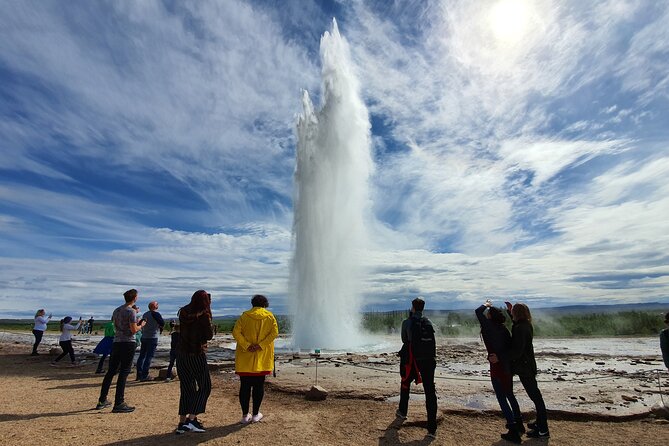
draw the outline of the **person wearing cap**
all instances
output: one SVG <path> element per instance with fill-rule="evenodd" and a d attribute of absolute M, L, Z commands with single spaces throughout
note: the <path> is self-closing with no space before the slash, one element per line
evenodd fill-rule
<path fill-rule="evenodd" d="M 82 319 L 81 317 L 76 325 L 69 324 L 71 323 L 73 317 L 67 316 L 60 321 L 61 334 L 59 338 L 59 344 L 63 351 L 50 365 L 54 365 L 64 357 L 69 354 L 72 366 L 76 365 L 75 354 L 72 345 L 72 332 L 78 329 L 82 323 Z"/>
<path fill-rule="evenodd" d="M 660 334 L 660 345 L 662 353 L 664 364 L 669 372 L 669 312 L 667 312 L 664 321 L 668 328 L 663 329 Z"/>

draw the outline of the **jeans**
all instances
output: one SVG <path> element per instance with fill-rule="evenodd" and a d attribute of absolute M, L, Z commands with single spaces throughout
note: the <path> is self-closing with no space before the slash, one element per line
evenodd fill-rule
<path fill-rule="evenodd" d="M 41 342 L 44 332 L 41 330 L 34 330 L 32 331 L 35 337 L 35 341 L 33 347 L 32 353 L 35 354 L 37 353 L 37 349 L 39 345 Z"/>
<path fill-rule="evenodd" d="M 149 374 L 149 369 L 158 344 L 158 338 L 142 338 L 139 357 L 137 363 L 137 375 L 138 379 L 144 379 L 148 378 Z"/>
<path fill-rule="evenodd" d="M 72 346 L 72 342 L 71 340 L 69 341 L 60 341 L 59 344 L 63 350 L 62 354 L 57 357 L 54 362 L 58 362 L 59 361 L 64 357 L 69 354 L 71 362 L 75 364 L 75 356 L 74 351 Z"/>
<path fill-rule="evenodd" d="M 541 393 L 537 386 L 536 376 L 519 376 L 521 382 L 527 394 L 535 405 L 537 417 L 536 421 L 537 427 L 540 431 L 544 431 L 548 430 L 546 407 Z"/>
<path fill-rule="evenodd" d="M 429 433 L 435 433 L 437 428 L 436 418 L 438 405 L 434 380 L 436 365 L 436 361 L 433 359 L 416 361 L 417 366 L 422 379 L 425 396 L 425 401 L 428 421 L 427 428 Z M 410 391 L 409 386 L 405 387 L 401 387 L 399 410 L 402 414 L 406 415 L 408 411 L 408 406 Z M 415 373 L 412 370 L 411 374 Z"/>
<path fill-rule="evenodd" d="M 124 402 L 124 394 L 127 378 L 130 373 L 135 349 L 135 342 L 113 342 L 112 351 L 109 362 L 109 368 L 103 380 L 101 390 L 99 401 L 103 402 L 106 400 L 114 375 L 119 374 L 116 385 L 115 404 L 116 407 Z"/>
<path fill-rule="evenodd" d="M 494 391 L 501 409 L 507 421 L 507 427 L 511 426 L 518 420 L 522 420 L 522 415 L 516 398 L 513 392 L 512 381 L 504 383 L 501 378 L 492 377 L 491 380 Z"/>

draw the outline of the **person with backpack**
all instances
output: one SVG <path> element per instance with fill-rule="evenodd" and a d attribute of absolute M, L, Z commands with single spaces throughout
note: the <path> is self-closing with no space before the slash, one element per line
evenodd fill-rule
<path fill-rule="evenodd" d="M 435 330 L 430 320 L 422 315 L 426 301 L 419 297 L 412 301 L 411 316 L 402 322 L 401 336 L 403 345 L 399 353 L 400 361 L 401 386 L 399 407 L 395 414 L 402 420 L 407 419 L 410 386 L 412 381 L 423 384 L 428 422 L 427 426 L 428 432 L 427 437 L 436 438 L 437 399 L 434 379 L 436 367 L 436 349 Z"/>
<path fill-rule="evenodd" d="M 491 300 L 486 300 L 484 304 L 478 307 L 475 312 L 481 327 L 481 336 L 486 348 L 490 365 L 490 375 L 492 386 L 501 409 L 507 421 L 506 426 L 509 432 L 501 434 L 502 439 L 518 444 L 522 442 L 521 436 L 525 431 L 519 405 L 513 391 L 513 383 L 510 358 L 511 335 L 504 323 L 506 318 L 501 310 L 493 306 Z"/>

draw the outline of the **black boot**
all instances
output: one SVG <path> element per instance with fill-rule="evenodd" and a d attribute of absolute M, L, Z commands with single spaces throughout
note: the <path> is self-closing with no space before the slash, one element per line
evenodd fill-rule
<path fill-rule="evenodd" d="M 501 438 L 507 441 L 517 444 L 521 444 L 522 440 L 521 436 L 515 424 L 513 425 L 509 425 L 508 428 L 509 429 L 507 433 L 505 433 L 501 434 Z"/>
<path fill-rule="evenodd" d="M 515 421 L 515 425 L 517 430 L 520 435 L 524 434 L 526 431 L 525 427 L 523 423 L 523 419 L 521 418 L 516 418 Z"/>

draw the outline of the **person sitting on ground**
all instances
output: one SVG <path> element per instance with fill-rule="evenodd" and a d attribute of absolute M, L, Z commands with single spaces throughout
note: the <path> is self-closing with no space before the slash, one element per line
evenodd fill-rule
<path fill-rule="evenodd" d="M 171 329 L 171 340 L 169 358 L 169 362 L 167 370 L 165 382 L 170 382 L 173 376 L 172 373 L 176 358 L 176 357 L 180 342 L 180 325 L 178 321 L 170 321 Z"/>
<path fill-rule="evenodd" d="M 48 323 L 52 317 L 50 313 L 48 317 L 45 317 L 46 313 L 44 309 L 39 309 L 36 313 L 34 319 L 34 323 L 33 334 L 35 338 L 31 355 L 34 356 L 40 355 L 37 351 L 38 347 L 41 342 L 44 332 L 47 328 Z"/>
<path fill-rule="evenodd" d="M 104 336 L 95 348 L 93 352 L 97 354 L 102 355 L 100 359 L 97 367 L 96 374 L 100 374 L 105 373 L 103 369 L 105 360 L 111 353 L 115 335 L 115 331 L 113 319 L 104 326 Z"/>
<path fill-rule="evenodd" d="M 484 304 L 478 307 L 475 312 L 481 327 L 481 336 L 488 352 L 488 360 L 490 364 L 490 377 L 495 394 L 501 409 L 507 421 L 506 426 L 509 432 L 501 434 L 502 439 L 519 444 L 523 441 L 521 436 L 525 431 L 519 405 L 513 391 L 513 383 L 510 360 L 511 335 L 504 324 L 505 318 L 503 312 L 493 306 L 491 300 L 486 300 Z"/>
<path fill-rule="evenodd" d="M 68 316 L 60 320 L 60 326 L 61 334 L 59 338 L 59 344 L 62 349 L 62 353 L 50 364 L 54 365 L 60 361 L 64 357 L 69 354 L 72 366 L 77 365 L 74 351 L 72 345 L 72 331 L 79 329 L 82 323 L 82 319 L 81 317 L 76 325 L 71 325 L 72 317 Z"/>
<path fill-rule="evenodd" d="M 149 371 L 153 357 L 157 348 L 159 337 L 163 330 L 165 323 L 160 313 L 157 311 L 159 306 L 158 301 L 153 301 L 148 304 L 149 311 L 145 312 L 142 318 L 147 322 L 142 329 L 140 353 L 137 363 L 137 380 L 142 381 L 150 381 Z"/>
<path fill-rule="evenodd" d="M 512 372 L 518 376 L 527 394 L 534 404 L 536 412 L 536 422 L 528 423 L 529 431 L 526 436 L 533 438 L 550 438 L 547 419 L 547 410 L 536 380 L 537 368 L 533 346 L 533 330 L 531 314 L 528 306 L 522 303 L 517 303 L 512 306 L 510 302 L 505 302 L 508 311 L 513 319 L 511 348 L 510 352 Z"/>
<path fill-rule="evenodd" d="M 113 413 L 127 413 L 135 411 L 135 407 L 128 405 L 124 399 L 124 395 L 127 378 L 130 373 L 135 351 L 135 341 L 134 336 L 141 328 L 144 322 L 137 323 L 136 312 L 132 307 L 138 299 L 138 290 L 130 289 L 123 294 L 125 303 L 114 310 L 112 317 L 114 322 L 115 334 L 108 369 L 103 380 L 96 410 L 101 410 L 111 405 L 107 397 L 114 375 L 119 374 L 117 381 L 114 406 L 112 410 Z"/>
<path fill-rule="evenodd" d="M 415 381 L 418 385 L 422 381 L 425 395 L 425 401 L 428 421 L 427 426 L 428 432 L 427 437 L 436 439 L 437 421 L 436 423 L 438 405 L 434 380 L 436 365 L 436 344 L 434 328 L 430 320 L 422 315 L 426 301 L 419 297 L 412 301 L 412 306 L 409 317 L 402 324 L 401 337 L 403 345 L 399 353 L 400 357 L 401 389 L 399 407 L 396 414 L 399 419 L 405 420 L 407 416 L 411 382 Z"/>
<path fill-rule="evenodd" d="M 663 360 L 664 364 L 668 371 L 669 371 L 669 312 L 667 312 L 665 316 L 664 322 L 668 327 L 662 330 L 660 334 L 660 343 Z"/>
<path fill-rule="evenodd" d="M 259 422 L 264 416 L 259 410 L 264 396 L 264 387 L 265 377 L 271 373 L 274 367 L 274 341 L 278 335 L 278 324 L 273 314 L 266 309 L 269 305 L 268 299 L 262 295 L 256 295 L 251 298 L 252 309 L 245 311 L 236 322 L 232 333 L 237 343 L 235 353 L 235 372 L 240 378 L 239 399 L 242 411 L 241 423 Z M 252 393 L 253 395 L 253 404 L 252 413 L 248 411 Z"/>
<path fill-rule="evenodd" d="M 205 432 L 204 426 L 196 417 L 200 414 L 205 413 L 207 401 L 211 391 L 211 380 L 206 358 L 207 342 L 213 338 L 211 305 L 211 295 L 204 290 L 198 290 L 193 295 L 189 304 L 181 308 L 178 313 L 180 325 L 180 343 L 177 355 L 177 362 L 180 386 L 179 415 L 179 421 L 175 434 L 183 434 L 187 432 Z"/>

